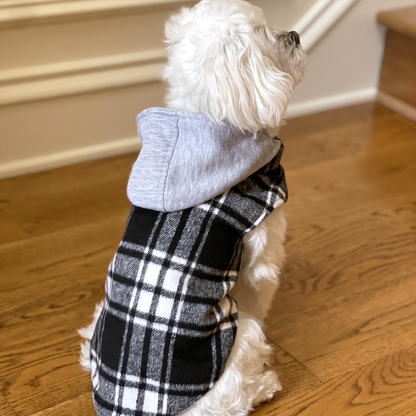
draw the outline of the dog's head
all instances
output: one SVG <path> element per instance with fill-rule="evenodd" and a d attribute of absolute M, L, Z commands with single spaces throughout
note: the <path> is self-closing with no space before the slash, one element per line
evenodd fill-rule
<path fill-rule="evenodd" d="M 165 72 L 165 77 L 170 87 L 167 99 L 168 105 L 173 108 L 204 113 L 217 122 L 228 119 L 232 125 L 243 130 L 257 131 L 262 128 L 275 128 L 280 125 L 293 89 L 302 79 L 306 64 L 306 59 L 296 32 L 285 32 L 273 29 L 268 26 L 262 11 L 246 1 L 238 0 L 203 0 L 192 8 L 185 8 L 177 15 L 172 17 L 166 24 L 166 36 L 169 62 Z"/>

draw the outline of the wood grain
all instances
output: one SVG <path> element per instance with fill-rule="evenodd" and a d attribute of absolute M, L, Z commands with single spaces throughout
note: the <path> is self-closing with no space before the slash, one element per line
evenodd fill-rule
<path fill-rule="evenodd" d="M 416 109 L 416 79 L 415 75 L 416 69 L 416 37 L 410 37 L 401 33 L 392 30 L 388 30 L 387 34 L 384 57 L 383 61 L 379 88 L 381 92 L 385 93 L 405 103 Z M 416 32 L 416 19 L 415 17 L 414 26 Z"/>
<path fill-rule="evenodd" d="M 16 416 L 15 412 L 13 410 L 1 394 L 0 395 L 0 414 L 3 416 Z"/>
<path fill-rule="evenodd" d="M 302 392 L 290 397 L 284 397 L 266 406 L 255 415 L 268 415 L 291 416 L 297 415 L 308 416 L 332 416 L 336 415 L 355 416 L 396 416 L 413 415 L 416 408 L 416 348 L 408 350 L 402 350 L 390 355 L 386 356 L 367 365 L 346 373 L 341 373 L 336 377 L 313 388 L 305 388 Z"/>
<path fill-rule="evenodd" d="M 284 162 L 290 194 L 287 210 L 288 225 L 286 269 L 267 323 L 267 336 L 274 349 L 272 367 L 278 370 L 284 388 L 271 403 L 260 406 L 255 413 L 259 416 L 276 415 L 362 416 L 366 415 L 401 416 L 416 414 L 416 239 L 416 124 L 379 105 L 367 104 L 293 120 L 280 132 L 285 144 Z M 127 155 L 0 182 L 0 379 L 0 414 L 8 416 L 94 416 L 89 375 L 83 372 L 78 362 L 79 338 L 75 330 L 89 322 L 94 306 L 102 297 L 107 268 L 121 237 L 129 207 L 125 192 L 127 178 L 136 155 Z"/>

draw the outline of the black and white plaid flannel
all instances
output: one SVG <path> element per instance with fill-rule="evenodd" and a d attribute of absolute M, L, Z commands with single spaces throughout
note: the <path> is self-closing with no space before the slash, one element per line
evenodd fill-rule
<path fill-rule="evenodd" d="M 181 211 L 166 213 L 132 207 L 121 243 L 110 265 L 106 283 L 105 305 L 99 318 L 91 345 L 92 377 L 95 408 L 98 416 L 174 416 L 188 408 L 210 390 L 222 374 L 234 343 L 237 329 L 237 304 L 228 294 L 236 282 L 241 258 L 243 236 L 258 225 L 275 208 L 288 200 L 284 173 L 280 160 L 283 150 L 282 144 L 280 150 L 272 161 L 254 174 L 218 197 L 201 205 Z"/>

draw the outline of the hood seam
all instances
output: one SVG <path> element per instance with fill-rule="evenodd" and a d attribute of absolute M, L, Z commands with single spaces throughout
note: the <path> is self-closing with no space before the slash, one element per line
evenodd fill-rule
<path fill-rule="evenodd" d="M 179 122 L 180 120 L 178 116 L 176 119 L 176 124 L 177 132 L 174 146 L 173 147 L 168 164 L 165 181 L 163 188 L 162 202 L 162 206 L 164 211 L 167 212 L 166 201 L 166 189 L 170 174 L 171 170 L 171 166 L 180 136 Z"/>

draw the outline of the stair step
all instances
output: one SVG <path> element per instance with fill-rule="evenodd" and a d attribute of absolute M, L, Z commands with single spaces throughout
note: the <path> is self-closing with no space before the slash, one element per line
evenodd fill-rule
<path fill-rule="evenodd" d="M 400 33 L 406 35 L 416 38 L 416 7 L 411 7 L 409 8 L 404 8 L 391 11 L 384 12 L 378 13 L 378 21 L 382 24 L 388 28 L 392 30 Z"/>
<path fill-rule="evenodd" d="M 387 26 L 385 49 L 380 80 L 378 101 L 382 104 L 394 111 L 403 115 L 412 120 L 416 121 L 416 79 L 415 75 L 416 71 L 416 7 L 409 8 L 380 13 L 378 17 L 379 22 Z"/>

